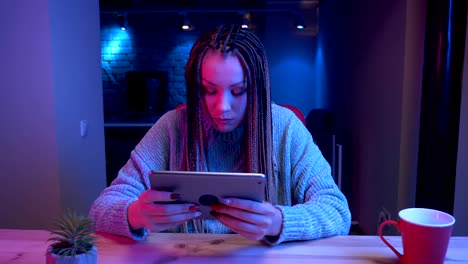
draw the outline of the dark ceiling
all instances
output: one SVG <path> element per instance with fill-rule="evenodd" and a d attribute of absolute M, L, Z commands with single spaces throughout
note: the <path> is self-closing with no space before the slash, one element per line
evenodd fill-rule
<path fill-rule="evenodd" d="M 318 4 L 324 0 L 313 0 L 265 0 L 100 0 L 100 10 L 106 12 L 106 11 L 143 10 L 222 10 L 262 10 L 274 8 L 275 9 L 303 9 Z"/>
<path fill-rule="evenodd" d="M 144 9 L 165 9 L 176 10 L 219 9 L 261 9 L 265 8 L 266 2 L 265 0 L 225 0 L 221 1 L 217 0 L 100 0 L 100 4 L 101 10 L 119 9 L 121 10 Z"/>

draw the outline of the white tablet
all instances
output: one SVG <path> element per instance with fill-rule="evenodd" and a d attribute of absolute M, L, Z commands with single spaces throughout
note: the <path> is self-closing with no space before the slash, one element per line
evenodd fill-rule
<path fill-rule="evenodd" d="M 200 205 L 202 214 L 199 218 L 206 219 L 214 219 L 209 213 L 211 210 L 209 205 L 218 203 L 218 199 L 228 197 L 247 199 L 262 202 L 265 198 L 265 189 L 266 179 L 264 174 L 256 173 L 209 172 L 179 171 L 152 171 L 150 174 L 151 189 L 156 190 L 174 192 L 181 195 L 181 200 L 167 203 L 192 203 Z"/>

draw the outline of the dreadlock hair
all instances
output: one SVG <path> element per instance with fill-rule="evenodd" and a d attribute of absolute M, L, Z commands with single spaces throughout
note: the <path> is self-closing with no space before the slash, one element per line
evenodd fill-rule
<path fill-rule="evenodd" d="M 270 82 L 269 67 L 263 45 L 254 33 L 233 24 L 232 26 L 221 26 L 214 30 L 204 33 L 194 44 L 190 52 L 185 74 L 187 89 L 187 115 L 188 129 L 185 153 L 185 165 L 187 170 L 194 171 L 207 171 L 205 151 L 207 146 L 201 116 L 203 109 L 201 102 L 201 67 L 203 59 L 207 52 L 217 51 L 226 56 L 231 55 L 238 57 L 246 75 L 247 89 L 246 133 L 243 149 L 247 152 L 245 156 L 245 172 L 265 173 L 267 180 L 267 184 L 265 196 L 266 200 L 273 204 L 277 204 L 276 189 L 272 186 L 277 186 L 274 175 L 274 166 L 272 128 Z"/>

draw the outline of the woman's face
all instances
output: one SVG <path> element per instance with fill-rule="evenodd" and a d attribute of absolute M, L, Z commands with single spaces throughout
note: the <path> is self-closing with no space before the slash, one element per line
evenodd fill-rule
<path fill-rule="evenodd" d="M 208 52 L 203 59 L 201 67 L 202 97 L 206 106 L 206 110 L 212 119 L 217 130 L 221 132 L 229 132 L 240 126 L 244 119 L 247 103 L 247 87 L 243 69 L 238 58 L 232 55 L 224 56 L 217 52 Z"/>

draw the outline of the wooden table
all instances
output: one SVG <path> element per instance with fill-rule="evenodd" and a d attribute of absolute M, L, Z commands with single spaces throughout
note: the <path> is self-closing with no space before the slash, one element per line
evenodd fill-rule
<path fill-rule="evenodd" d="M 382 264 L 399 263 L 391 250 L 386 247 L 377 236 L 341 236 L 312 241 L 291 242 L 272 247 L 266 246 L 258 242 L 247 240 L 237 235 L 187 234 L 173 234 L 161 233 L 159 234 L 151 234 L 146 241 L 136 242 L 126 238 L 105 234 L 98 234 L 99 263 L 103 264 L 110 263 L 150 263 L 154 264 L 165 263 L 220 263 L 224 264 L 239 263 L 252 263 L 256 264 L 267 263 L 309 263 L 342 263 L 346 264 L 355 263 Z M 48 244 L 46 241 L 49 236 L 49 232 L 41 230 L 0 230 L 0 263 L 45 263 L 45 252 Z M 452 237 L 450 243 L 445 263 L 468 263 L 468 237 Z M 401 251 L 401 241 L 399 236 L 387 238 L 393 244 Z"/>

